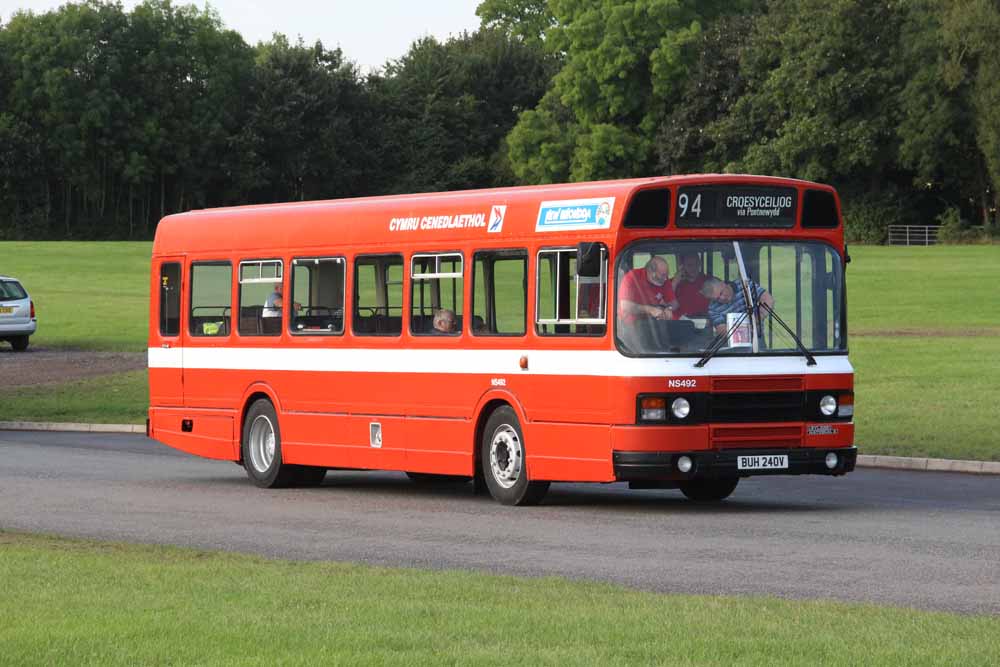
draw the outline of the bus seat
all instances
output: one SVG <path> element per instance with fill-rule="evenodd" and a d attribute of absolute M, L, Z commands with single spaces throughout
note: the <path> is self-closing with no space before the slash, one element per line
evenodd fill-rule
<path fill-rule="evenodd" d="M 240 306 L 239 332 L 242 334 L 258 334 L 262 333 L 260 324 L 260 320 L 262 311 L 262 306 Z"/>
<path fill-rule="evenodd" d="M 281 330 L 281 317 L 262 317 L 260 321 L 261 325 L 261 329 L 260 333 L 267 335 L 279 334 Z"/>

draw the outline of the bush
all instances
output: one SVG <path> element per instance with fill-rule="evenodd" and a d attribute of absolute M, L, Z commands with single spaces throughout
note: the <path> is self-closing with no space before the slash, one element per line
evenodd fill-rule
<path fill-rule="evenodd" d="M 898 224 L 904 224 L 902 211 L 894 198 L 868 195 L 863 195 L 853 199 L 849 199 L 844 203 L 845 233 L 847 242 L 863 244 L 883 244 L 887 241 L 889 225 Z"/>
<path fill-rule="evenodd" d="M 983 226 L 972 226 L 962 220 L 958 208 L 949 208 L 935 218 L 939 225 L 938 236 L 938 242 L 942 244 L 988 244 L 996 242 L 1000 238 L 1000 234 L 994 229 L 989 229 Z"/>

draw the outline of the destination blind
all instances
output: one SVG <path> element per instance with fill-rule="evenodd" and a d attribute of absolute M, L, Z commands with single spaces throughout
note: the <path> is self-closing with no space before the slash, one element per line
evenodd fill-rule
<path fill-rule="evenodd" d="M 714 186 L 687 186 L 679 188 L 676 202 L 677 226 L 684 228 L 791 228 L 795 225 L 798 196 L 794 188 L 718 185 Z"/>

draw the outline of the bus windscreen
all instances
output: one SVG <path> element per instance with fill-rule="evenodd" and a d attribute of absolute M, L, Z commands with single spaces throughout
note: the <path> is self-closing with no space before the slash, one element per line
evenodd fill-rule
<path fill-rule="evenodd" d="M 723 241 L 651 241 L 634 244 L 621 253 L 616 266 L 617 342 L 622 352 L 634 356 L 701 356 L 717 346 L 717 355 L 800 354 L 803 347 L 813 353 L 843 353 L 846 349 L 842 261 L 833 247 L 821 242 L 727 240 Z"/>

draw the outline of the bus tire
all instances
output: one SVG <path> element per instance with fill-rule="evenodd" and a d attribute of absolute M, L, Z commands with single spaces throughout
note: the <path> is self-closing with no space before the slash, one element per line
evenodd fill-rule
<path fill-rule="evenodd" d="M 14 351 L 24 351 L 28 348 L 29 344 L 29 336 L 25 335 L 23 336 L 19 336 L 13 337 L 9 339 L 12 347 Z"/>
<path fill-rule="evenodd" d="M 739 482 L 739 477 L 695 480 L 680 483 L 679 487 L 683 494 L 689 499 L 696 502 L 718 502 L 724 500 L 732 494 Z"/>
<path fill-rule="evenodd" d="M 243 423 L 241 448 L 244 467 L 251 481 L 257 486 L 263 488 L 280 488 L 290 486 L 295 482 L 298 471 L 295 466 L 282 464 L 280 430 L 276 413 L 270 401 L 261 397 L 250 406 Z"/>
<path fill-rule="evenodd" d="M 514 410 L 506 405 L 495 410 L 490 416 L 483 431 L 480 455 L 482 470 L 488 490 L 495 500 L 506 505 L 534 505 L 541 501 L 549 487 L 549 482 L 531 482 L 528 477 L 525 456 L 523 432 Z"/>

